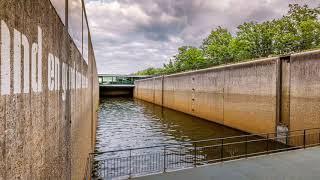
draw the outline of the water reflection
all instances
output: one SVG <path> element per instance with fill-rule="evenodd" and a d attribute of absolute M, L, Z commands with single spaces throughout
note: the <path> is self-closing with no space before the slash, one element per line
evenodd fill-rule
<path fill-rule="evenodd" d="M 188 142 L 198 140 L 239 135 L 245 134 L 245 133 L 237 130 L 182 113 L 139 100 L 127 98 L 111 98 L 109 99 L 101 99 L 101 102 L 99 112 L 99 119 L 97 133 L 96 151 L 101 152 L 113 150 L 132 148 L 158 145 L 162 144 Z"/>
<path fill-rule="evenodd" d="M 225 139 L 216 139 L 215 138 L 245 135 L 246 133 L 211 122 L 179 112 L 142 101 L 125 98 L 112 98 L 108 99 L 101 99 L 101 103 L 99 113 L 99 119 L 97 133 L 96 151 L 98 154 L 94 157 L 95 161 L 93 174 L 96 179 L 102 179 L 123 176 L 127 176 L 133 174 L 146 174 L 154 172 L 162 172 L 166 169 L 178 169 L 200 165 L 243 157 L 251 154 L 264 153 L 269 150 L 281 149 L 284 145 L 270 141 L 262 136 L 244 136 Z M 148 148 L 129 150 L 118 152 L 98 153 L 101 152 L 142 147 L 148 146 L 159 146 L 155 148 Z M 209 141 L 193 142 L 205 139 L 214 139 Z M 169 146 L 160 146 L 159 145 L 172 144 Z"/>

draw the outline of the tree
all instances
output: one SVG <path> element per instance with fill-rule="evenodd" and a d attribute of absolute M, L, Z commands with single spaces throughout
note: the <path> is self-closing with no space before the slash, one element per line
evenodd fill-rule
<path fill-rule="evenodd" d="M 275 33 L 274 25 L 275 21 L 269 22 L 271 21 L 269 21 L 259 24 L 254 22 L 246 23 L 243 24 L 238 27 L 237 38 L 237 40 L 247 47 L 244 50 L 248 51 L 246 52 L 242 52 L 246 54 L 246 58 L 252 58 L 265 57 L 273 53 L 273 37 Z"/>
<path fill-rule="evenodd" d="M 136 73 L 134 74 L 139 75 L 157 75 L 161 74 L 162 69 L 160 68 L 155 68 L 151 67 L 144 70 L 140 71 L 139 71 Z"/>
<path fill-rule="evenodd" d="M 230 50 L 230 44 L 233 39 L 233 38 L 230 32 L 226 29 L 219 27 L 218 28 L 212 31 L 209 36 L 206 39 L 205 38 L 201 47 L 204 52 L 205 57 L 208 61 L 208 65 L 217 65 L 227 63 L 232 61 L 233 57 Z"/>
<path fill-rule="evenodd" d="M 276 55 L 282 55 L 316 48 L 320 48 L 320 24 L 319 20 L 320 16 L 320 7 L 316 8 L 309 8 L 307 5 L 301 6 L 297 4 L 290 4 L 288 13 L 281 18 L 260 23 L 252 22 L 246 22 L 239 26 L 236 35 L 234 38 L 226 28 L 219 27 L 211 31 L 208 37 L 204 39 L 202 45 L 198 48 L 190 46 L 183 46 L 178 49 L 178 53 L 170 59 L 169 63 L 164 64 L 163 68 L 150 68 L 137 73 L 141 73 L 149 75 L 154 74 L 170 74 L 183 71 L 204 68 L 217 65 L 236 62 L 254 58 L 266 57 Z"/>
<path fill-rule="evenodd" d="M 287 54 L 295 52 L 299 52 L 305 50 L 317 47 L 319 44 L 319 22 L 318 18 L 320 13 L 320 8 L 310 8 L 306 5 L 304 6 L 300 6 L 296 4 L 290 4 L 289 7 L 290 9 L 287 15 L 280 19 L 276 21 L 274 26 L 277 31 L 274 40 L 274 50 L 275 54 Z"/>
<path fill-rule="evenodd" d="M 174 55 L 174 60 L 176 64 L 177 67 L 179 67 L 179 70 L 184 71 L 182 70 L 199 69 L 205 67 L 206 63 L 205 59 L 204 58 L 202 50 L 199 49 L 191 46 L 184 46 L 179 48 L 179 52 L 175 57 Z"/>

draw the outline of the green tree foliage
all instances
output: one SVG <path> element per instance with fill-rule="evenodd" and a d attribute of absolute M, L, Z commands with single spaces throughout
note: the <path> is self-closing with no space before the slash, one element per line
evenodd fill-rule
<path fill-rule="evenodd" d="M 138 71 L 138 72 L 134 74 L 138 75 L 151 75 L 162 74 L 162 69 L 160 68 L 156 68 L 150 67 L 152 68 L 148 68 L 142 71 Z"/>
<path fill-rule="evenodd" d="M 290 4 L 288 13 L 280 19 L 277 19 L 260 23 L 252 22 L 247 22 L 239 26 L 236 35 L 234 36 L 225 28 L 219 27 L 211 31 L 208 37 L 204 39 L 202 45 L 198 48 L 190 46 L 184 46 L 179 48 L 177 54 L 166 64 L 164 64 L 163 68 L 149 68 L 139 72 L 136 74 L 147 75 L 169 74 L 173 73 L 210 67 L 210 66 L 214 66 L 242 61 L 250 59 L 287 54 L 304 51 L 310 49 L 320 48 L 320 7 L 316 8 L 309 8 L 307 5 L 301 6 L 297 4 Z"/>
<path fill-rule="evenodd" d="M 224 29 L 220 27 L 216 28 L 218 29 L 212 31 L 208 37 L 203 41 L 203 44 L 201 48 L 203 49 L 206 59 L 209 65 L 218 65 L 226 63 L 234 61 L 233 60 L 233 55 L 231 51 L 230 44 L 232 42 L 233 38 L 230 32 L 229 33 L 227 29 Z"/>
<path fill-rule="evenodd" d="M 194 47 L 188 46 L 183 46 L 178 49 L 178 54 L 174 56 L 168 66 L 166 64 L 164 67 L 164 71 L 168 73 L 175 72 L 179 72 L 183 71 L 188 70 L 198 69 L 206 67 L 206 61 L 203 55 L 203 54 L 202 50 L 199 49 Z"/>
<path fill-rule="evenodd" d="M 319 46 L 319 41 L 320 31 L 319 26 L 320 24 L 318 19 L 320 12 L 320 8 L 316 8 L 312 9 L 307 6 L 300 6 L 295 4 L 293 5 L 289 5 L 290 9 L 287 15 L 282 18 L 278 20 L 274 21 L 275 33 L 276 33 L 273 37 L 273 54 L 279 55 L 280 54 L 284 54 L 303 51 L 304 50 L 315 48 Z"/>
<path fill-rule="evenodd" d="M 259 24 L 252 22 L 248 23 L 244 23 L 244 24 L 239 26 L 238 29 L 237 36 L 235 37 L 236 41 L 240 42 L 244 45 L 246 46 L 243 52 L 245 56 L 239 56 L 236 58 L 240 58 L 241 61 L 244 58 L 249 58 L 266 57 L 273 53 L 272 52 L 273 37 L 275 33 L 274 22 L 270 22 L 268 21 L 263 23 Z M 235 49 L 235 53 L 237 53 L 237 49 Z M 241 47 L 237 47 L 235 48 L 239 48 Z"/>

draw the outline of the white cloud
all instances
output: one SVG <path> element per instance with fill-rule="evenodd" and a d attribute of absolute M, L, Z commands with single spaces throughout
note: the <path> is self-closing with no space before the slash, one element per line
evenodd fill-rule
<path fill-rule="evenodd" d="M 222 0 L 218 1 L 210 0 L 86 0 L 86 5 L 95 51 L 99 73 L 122 73 L 126 74 L 135 72 L 151 66 L 156 67 L 160 67 L 166 62 L 176 53 L 179 46 L 186 45 L 192 45 L 197 46 L 201 44 L 203 38 L 207 36 L 211 30 L 218 26 L 222 26 L 227 28 L 234 33 L 237 26 L 246 21 L 263 21 L 278 18 L 285 14 L 288 9 L 288 4 L 293 3 L 308 4 L 314 7 L 319 4 L 318 0 Z"/>

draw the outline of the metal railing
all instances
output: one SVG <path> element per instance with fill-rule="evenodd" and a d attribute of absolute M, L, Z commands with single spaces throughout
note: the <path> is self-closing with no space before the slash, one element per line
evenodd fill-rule
<path fill-rule="evenodd" d="M 226 161 L 235 159 L 272 153 L 286 151 L 315 146 L 320 144 L 320 128 L 310 129 L 291 131 L 283 135 L 272 133 L 249 135 L 236 136 L 203 140 L 177 144 L 169 144 L 139 148 L 135 148 L 103 152 L 90 154 L 86 176 L 89 180 L 89 176 L 95 179 L 129 178 L 134 176 L 143 175 L 154 173 L 166 172 L 172 170 L 181 169 L 200 166 L 213 163 Z"/>
<path fill-rule="evenodd" d="M 99 85 L 117 85 L 121 84 L 126 85 L 133 85 L 136 80 L 139 80 L 144 79 L 149 77 L 151 76 L 146 76 L 128 75 L 98 75 Z"/>

